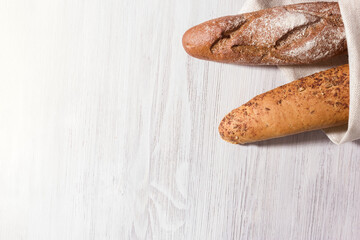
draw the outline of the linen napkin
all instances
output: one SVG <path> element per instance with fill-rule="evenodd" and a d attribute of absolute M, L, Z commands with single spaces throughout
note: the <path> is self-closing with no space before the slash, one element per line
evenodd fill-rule
<path fill-rule="evenodd" d="M 345 27 L 345 31 L 347 40 L 348 56 L 344 56 L 333 58 L 326 62 L 319 63 L 314 65 L 294 66 L 278 66 L 286 76 L 289 81 L 292 81 L 299 78 L 340 65 L 345 64 L 349 61 L 350 71 L 350 94 L 349 119 L 348 124 L 349 125 L 326 129 L 324 131 L 332 142 L 339 144 L 355 140 L 360 138 L 360 45 L 356 43 L 360 43 L 360 0 L 341 0 L 337 1 L 331 0 L 327 0 L 327 2 L 338 2 Z M 314 2 L 314 0 L 247 0 L 241 10 L 241 13 L 250 12 L 277 6 L 309 2 Z"/>

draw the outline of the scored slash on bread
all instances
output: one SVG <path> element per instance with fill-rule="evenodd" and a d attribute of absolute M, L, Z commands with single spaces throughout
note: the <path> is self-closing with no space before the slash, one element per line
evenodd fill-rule
<path fill-rule="evenodd" d="M 202 23 L 188 30 L 184 35 L 182 40 L 184 48 L 189 55 L 197 58 L 221 62 L 251 65 L 281 65 L 308 64 L 321 61 L 332 57 L 346 53 L 347 47 L 344 27 L 341 16 L 338 4 L 333 2 L 314 2 L 297 4 L 277 7 L 239 15 L 222 17 Z"/>
<path fill-rule="evenodd" d="M 240 107 L 230 112 L 221 122 L 219 126 L 219 132 L 222 138 L 231 143 L 242 144 L 285 136 L 307 131 L 337 126 L 346 124 L 348 120 L 349 110 L 349 67 L 347 64 L 342 66 L 334 68 L 305 77 L 274 89 L 265 93 L 259 95 Z"/>

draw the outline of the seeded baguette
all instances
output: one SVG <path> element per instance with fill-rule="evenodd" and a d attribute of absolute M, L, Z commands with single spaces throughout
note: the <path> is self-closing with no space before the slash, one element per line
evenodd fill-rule
<path fill-rule="evenodd" d="M 219 133 L 224 140 L 235 144 L 242 144 L 290 135 L 302 132 L 347 124 L 348 119 L 349 109 L 349 68 L 347 64 L 339 67 L 334 68 L 308 76 L 277 88 L 257 96 L 245 104 L 229 113 L 221 122 L 219 126 Z"/>
<path fill-rule="evenodd" d="M 250 65 L 283 65 L 306 64 L 317 62 L 339 55 L 346 53 L 347 49 L 345 31 L 338 4 L 333 2 L 315 2 L 313 3 L 305 3 L 276 7 L 245 14 L 223 17 L 211 20 L 198 25 L 188 30 L 184 35 L 182 40 L 184 48 L 188 54 L 194 57 L 202 59 L 220 62 Z"/>

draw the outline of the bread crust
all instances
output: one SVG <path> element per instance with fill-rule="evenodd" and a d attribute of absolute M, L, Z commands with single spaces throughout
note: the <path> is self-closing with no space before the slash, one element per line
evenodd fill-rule
<path fill-rule="evenodd" d="M 347 47 L 344 27 L 338 4 L 333 2 L 316 2 L 312 3 L 304 3 L 277 7 L 239 15 L 221 17 L 205 22 L 190 29 L 185 33 L 182 40 L 183 46 L 187 53 L 193 57 L 220 62 L 250 65 L 284 65 L 307 64 L 318 62 L 339 55 L 346 53 Z"/>
<path fill-rule="evenodd" d="M 342 125 L 348 123 L 349 107 L 349 65 L 344 65 L 339 67 L 334 68 L 308 76 L 259 95 L 240 107 L 230 112 L 221 122 L 219 126 L 219 133 L 224 140 L 235 144 L 242 144 L 274 138 L 280 137 L 307 131 Z"/>

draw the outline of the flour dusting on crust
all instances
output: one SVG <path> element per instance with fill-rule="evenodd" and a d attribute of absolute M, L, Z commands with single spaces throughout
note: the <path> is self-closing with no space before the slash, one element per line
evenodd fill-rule
<path fill-rule="evenodd" d="M 271 64 L 279 65 L 300 64 L 307 64 L 323 60 L 346 52 L 346 40 L 344 26 L 341 17 L 339 7 L 337 3 L 316 2 L 314 3 L 305 3 L 272 8 L 250 13 L 233 16 L 224 17 L 212 20 L 196 26 L 188 31 L 184 36 L 183 40 L 184 46 L 188 53 L 195 57 L 222 62 L 245 64 L 260 64 L 264 65 Z"/>

